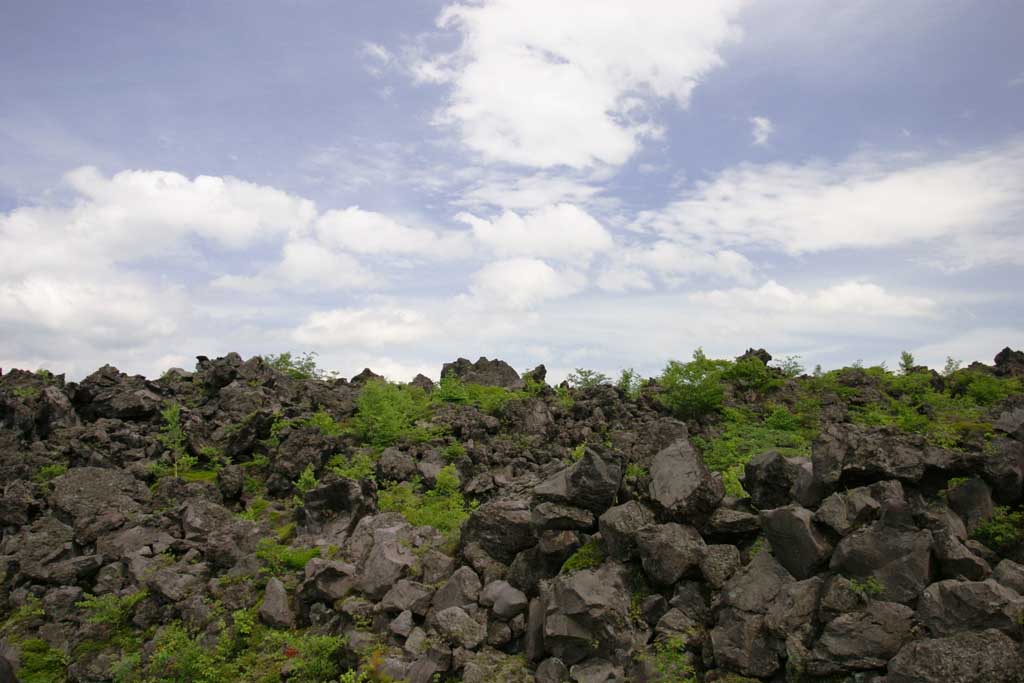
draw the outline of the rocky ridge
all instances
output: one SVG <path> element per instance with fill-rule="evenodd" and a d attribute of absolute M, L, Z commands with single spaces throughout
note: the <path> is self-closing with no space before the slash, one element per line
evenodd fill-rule
<path fill-rule="evenodd" d="M 11 371 L 0 379 L 0 681 L 367 681 L 535 683 L 814 681 L 993 683 L 1024 682 L 1024 394 L 1024 354 L 1006 349 L 992 366 L 974 366 L 946 379 L 921 367 L 906 370 L 918 389 L 874 369 L 850 368 L 821 377 L 789 377 L 766 366 L 763 350 L 740 358 L 767 380 L 722 374 L 723 406 L 685 421 L 668 407 L 665 382 L 547 386 L 543 366 L 521 375 L 499 360 L 446 363 L 440 384 L 421 376 L 403 388 L 383 383 L 369 370 L 350 380 L 317 378 L 232 354 L 150 380 L 105 366 L 76 384 L 52 374 Z M 957 401 L 971 407 L 970 419 L 937 420 Z M 911 403 L 921 385 L 945 403 Z M 760 450 L 764 433 L 779 446 Z M 792 447 L 804 434 L 808 453 Z"/>

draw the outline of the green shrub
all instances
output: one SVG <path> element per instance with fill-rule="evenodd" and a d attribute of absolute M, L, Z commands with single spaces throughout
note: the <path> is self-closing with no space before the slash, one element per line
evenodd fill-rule
<path fill-rule="evenodd" d="M 994 550 L 1005 551 L 1024 540 L 1024 511 L 1012 511 L 1009 507 L 1001 506 L 995 508 L 993 516 L 988 520 L 979 524 L 972 536 Z"/>
<path fill-rule="evenodd" d="M 691 661 L 691 657 L 686 651 L 686 642 L 684 636 L 676 635 L 654 643 L 653 654 L 648 657 L 656 673 L 651 683 L 697 683 L 696 673 Z"/>
<path fill-rule="evenodd" d="M 588 389 L 603 385 L 610 384 L 610 379 L 603 373 L 596 371 L 583 368 L 576 368 L 575 371 L 568 374 L 566 380 L 570 387 L 577 389 Z"/>
<path fill-rule="evenodd" d="M 676 416 L 686 419 L 696 419 L 721 410 L 724 399 L 724 390 L 722 384 L 722 374 L 732 364 L 728 361 L 708 359 L 700 348 L 694 352 L 692 361 L 684 363 L 672 360 L 668 363 L 659 379 L 659 384 L 662 390 L 657 397 L 663 406 Z"/>
<path fill-rule="evenodd" d="M 67 472 L 68 466 L 62 462 L 43 466 L 37 471 L 33 479 L 36 483 L 44 484 L 51 481 Z"/>
<path fill-rule="evenodd" d="M 445 447 L 444 454 L 445 459 L 449 462 L 453 462 L 466 455 L 467 452 L 464 446 L 460 443 L 456 441 Z"/>
<path fill-rule="evenodd" d="M 309 464 L 303 471 L 295 482 L 295 487 L 299 492 L 304 494 L 315 489 L 319 482 L 315 474 L 315 471 L 313 465 Z"/>
<path fill-rule="evenodd" d="M 800 361 L 800 355 L 790 355 L 779 361 L 774 361 L 776 368 L 781 371 L 786 378 L 795 378 L 803 374 L 804 368 Z"/>
<path fill-rule="evenodd" d="M 429 411 L 429 404 L 425 392 L 417 387 L 396 385 L 381 381 L 369 381 L 362 389 L 356 402 L 357 412 L 352 421 L 352 432 L 364 442 L 378 448 L 385 448 L 404 440 L 411 441 L 426 441 L 433 436 L 430 432 L 416 426 L 417 421 L 426 417 Z"/>
<path fill-rule="evenodd" d="M 13 389 L 13 394 L 20 399 L 31 399 L 40 395 L 40 391 L 37 387 L 31 386 L 21 386 Z"/>
<path fill-rule="evenodd" d="M 181 407 L 178 403 L 168 402 L 160 413 L 163 421 L 158 439 L 170 454 L 171 460 L 170 472 L 176 478 L 192 469 L 197 464 L 198 459 L 187 452 L 187 439 L 181 424 Z M 153 469 L 157 477 L 167 473 L 167 467 L 157 464 Z"/>
<path fill-rule="evenodd" d="M 375 481 L 376 461 L 371 455 L 365 452 L 358 452 L 350 456 L 346 457 L 339 454 L 334 455 L 328 462 L 328 468 L 339 476 L 359 481 L 365 479 Z"/>
<path fill-rule="evenodd" d="M 266 563 L 268 572 L 275 575 L 279 575 L 291 571 L 304 569 L 307 563 L 312 559 L 320 556 L 319 548 L 290 547 L 270 538 L 264 538 L 258 543 L 256 555 Z"/>
<path fill-rule="evenodd" d="M 916 362 L 914 356 L 908 351 L 905 350 L 901 352 L 899 365 L 900 373 L 905 376 L 910 375 L 916 366 Z"/>
<path fill-rule="evenodd" d="M 431 396 L 432 401 L 443 403 L 452 403 L 475 406 L 484 412 L 493 415 L 499 414 L 510 401 L 525 397 L 528 393 L 510 391 L 501 387 L 486 386 L 475 384 L 466 384 L 451 372 L 442 377 Z"/>
<path fill-rule="evenodd" d="M 705 464 L 713 471 L 725 472 L 735 466 L 742 466 L 754 456 L 767 450 L 778 450 L 782 455 L 809 457 L 813 430 L 805 428 L 783 409 L 778 409 L 769 415 L 770 420 L 759 420 L 755 414 L 745 409 L 726 408 L 724 412 L 721 435 L 709 441 L 696 436 L 691 440 L 701 451 Z M 782 416 L 777 410 L 783 410 L 789 417 Z M 785 428 L 778 428 L 780 424 Z"/>
<path fill-rule="evenodd" d="M 563 564 L 559 573 L 568 574 L 577 571 L 587 569 L 597 568 L 604 562 L 605 556 L 603 551 L 596 540 L 592 539 L 575 551 Z"/>
<path fill-rule="evenodd" d="M 322 379 L 324 375 L 322 370 L 318 368 L 316 359 L 318 355 L 316 352 L 307 352 L 300 355 L 293 356 L 291 352 L 285 352 L 278 355 L 270 354 L 263 356 L 264 361 L 271 367 L 285 374 L 294 379 Z"/>
<path fill-rule="evenodd" d="M 743 391 L 751 390 L 763 392 L 779 386 L 781 382 L 767 365 L 760 358 L 749 356 L 741 359 L 724 368 L 721 374 L 722 379 L 730 382 L 737 388 Z"/>
<path fill-rule="evenodd" d="M 89 613 L 86 619 L 89 623 L 108 624 L 116 628 L 124 627 L 131 617 L 135 607 L 139 602 L 147 597 L 148 593 L 145 588 L 127 595 L 121 596 L 113 594 L 106 594 L 99 596 L 86 594 L 83 600 L 76 603 L 77 607 L 84 609 Z"/>
<path fill-rule="evenodd" d="M 66 674 L 68 663 L 68 658 L 66 654 L 50 646 L 46 641 L 34 638 L 25 640 L 20 642 L 21 662 L 21 667 L 18 672 L 18 679 L 23 683 L 63 683 L 66 679 Z"/>
<path fill-rule="evenodd" d="M 626 465 L 624 477 L 630 481 L 638 481 L 648 476 L 649 473 L 647 469 L 635 462 L 631 462 Z"/>
<path fill-rule="evenodd" d="M 467 504 L 460 490 L 460 481 L 454 465 L 447 465 L 436 475 L 434 488 L 421 493 L 418 481 L 396 483 L 392 483 L 378 491 L 378 507 L 383 512 L 400 512 L 413 526 L 431 526 L 445 534 L 452 542 L 456 541 L 462 524 L 468 517 L 472 506 Z"/>
<path fill-rule="evenodd" d="M 885 589 L 884 585 L 880 581 L 874 577 L 869 577 L 865 578 L 850 578 L 850 589 L 864 598 L 877 596 L 883 593 Z"/>
<path fill-rule="evenodd" d="M 620 375 L 616 383 L 616 387 L 628 398 L 634 400 L 640 396 L 642 384 L 642 378 L 638 372 L 632 368 L 621 369 Z"/>

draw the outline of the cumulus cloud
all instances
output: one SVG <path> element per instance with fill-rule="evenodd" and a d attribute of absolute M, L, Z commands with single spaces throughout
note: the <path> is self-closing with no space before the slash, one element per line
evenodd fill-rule
<path fill-rule="evenodd" d="M 471 226 L 474 237 L 482 244 L 501 256 L 533 256 L 559 260 L 566 260 L 587 262 L 594 254 L 608 250 L 613 246 L 612 235 L 596 220 L 583 210 L 571 204 L 557 204 L 539 209 L 522 216 L 509 210 L 493 220 L 483 219 L 469 213 L 459 213 L 455 219 Z"/>
<path fill-rule="evenodd" d="M 495 207 L 512 210 L 532 210 L 559 203 L 585 204 L 601 192 L 601 188 L 595 184 L 551 173 L 542 172 L 529 175 L 491 175 L 473 184 L 454 201 L 454 205 L 475 208 Z"/>
<path fill-rule="evenodd" d="M 462 232 L 449 231 L 445 232 L 406 226 L 386 215 L 354 206 L 341 210 L 329 210 L 316 221 L 315 229 L 317 237 L 325 244 L 363 254 L 399 254 L 454 258 L 465 256 L 469 250 L 469 242 Z"/>
<path fill-rule="evenodd" d="M 785 287 L 772 279 L 757 288 L 739 288 L 692 293 L 689 297 L 690 301 L 716 307 L 723 310 L 734 311 L 755 310 L 781 314 L 790 313 L 831 315 L 835 314 L 892 317 L 903 317 L 932 316 L 936 314 L 938 303 L 927 297 L 890 294 L 877 284 L 854 281 L 845 282 L 810 292 L 803 292 Z"/>
<path fill-rule="evenodd" d="M 641 212 L 631 227 L 709 250 L 726 247 L 765 247 L 795 255 L 847 248 L 880 248 L 914 244 L 936 247 L 936 259 L 953 267 L 988 262 L 1024 263 L 1024 252 L 993 249 L 992 243 L 1019 243 L 1019 225 L 1024 209 L 1024 141 L 1015 140 L 1000 148 L 941 160 L 927 160 L 915 157 L 864 155 L 839 163 L 813 162 L 802 164 L 744 164 L 724 170 L 660 210 Z"/>
<path fill-rule="evenodd" d="M 491 262 L 473 275 L 470 289 L 472 301 L 486 307 L 492 305 L 512 309 L 528 309 L 546 300 L 569 296 L 582 290 L 587 282 L 582 274 L 572 269 L 557 270 L 540 259 L 516 258 Z"/>
<path fill-rule="evenodd" d="M 772 121 L 765 117 L 755 116 L 750 118 L 750 122 L 752 126 L 753 145 L 763 146 L 767 143 L 768 139 L 774 131 L 774 125 Z"/>
<path fill-rule="evenodd" d="M 435 333 L 435 327 L 422 313 L 410 309 L 394 307 L 356 309 L 343 308 L 311 313 L 292 335 L 297 343 L 317 346 L 352 345 L 373 348 L 395 344 L 406 344 L 419 341 Z"/>
<path fill-rule="evenodd" d="M 491 0 L 481 3 L 456 2 L 446 7 L 437 21 L 440 27 L 459 31 L 462 45 L 453 53 L 440 54 L 416 64 L 414 72 L 420 81 L 449 84 L 451 91 L 447 103 L 438 114 L 437 122 L 454 125 L 466 146 L 490 160 L 536 167 L 570 166 L 578 169 L 599 164 L 620 165 L 633 155 L 642 139 L 659 135 L 662 129 L 652 120 L 649 105 L 655 99 L 674 101 L 679 107 L 687 107 L 692 90 L 712 70 L 723 64 L 719 50 L 740 35 L 733 21 L 743 3 L 736 0 L 711 3 L 684 3 L 662 0 L 638 0 L 629 4 L 569 0 L 553 3 L 536 0 Z"/>
<path fill-rule="evenodd" d="M 211 282 L 214 286 L 253 294 L 267 292 L 281 287 L 303 290 L 331 291 L 366 288 L 376 281 L 371 271 L 350 254 L 329 249 L 311 239 L 302 239 L 287 243 L 283 246 L 281 260 L 253 275 L 223 275 Z"/>

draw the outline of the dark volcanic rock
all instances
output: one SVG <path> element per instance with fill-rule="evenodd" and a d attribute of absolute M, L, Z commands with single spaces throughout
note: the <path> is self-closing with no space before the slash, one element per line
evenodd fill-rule
<path fill-rule="evenodd" d="M 765 532 L 780 563 L 797 579 L 807 579 L 827 564 L 833 548 L 826 538 L 815 528 L 811 511 L 796 505 L 792 505 L 762 512 L 761 517 Z"/>
<path fill-rule="evenodd" d="M 525 389 L 525 383 L 514 369 L 506 363 L 498 359 L 489 360 L 485 357 L 480 357 L 475 363 L 471 363 L 468 359 L 460 358 L 453 362 L 444 364 L 441 371 L 441 378 L 451 374 L 468 384 L 499 387 L 515 391 Z"/>
<path fill-rule="evenodd" d="M 681 521 L 692 515 L 706 514 L 712 512 L 724 496 L 724 488 L 720 478 L 712 476 L 702 459 L 686 438 L 681 438 L 655 455 L 650 470 L 649 495 L 665 514 Z"/>
<path fill-rule="evenodd" d="M 571 466 L 560 471 L 534 488 L 534 495 L 540 499 L 571 504 L 599 514 L 611 506 L 618 491 L 622 473 L 621 464 L 609 453 L 600 453 L 594 449 L 587 447 L 582 457 Z"/>
<path fill-rule="evenodd" d="M 1015 642 L 999 631 L 988 631 L 958 634 L 950 637 L 911 641 L 888 663 L 886 683 L 1024 683 L 1024 661 Z"/>
<path fill-rule="evenodd" d="M 879 521 L 870 526 L 851 533 L 838 544 L 832 556 L 830 567 L 849 576 L 860 577 L 873 577 L 883 588 L 882 599 L 905 603 L 914 601 L 931 580 L 934 572 L 931 553 L 932 535 L 928 530 L 903 530 L 887 527 Z"/>

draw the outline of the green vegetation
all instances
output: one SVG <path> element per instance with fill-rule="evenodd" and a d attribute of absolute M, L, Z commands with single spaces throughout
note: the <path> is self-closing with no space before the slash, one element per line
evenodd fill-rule
<path fill-rule="evenodd" d="M 443 452 L 445 459 L 449 462 L 453 462 L 466 455 L 467 452 L 464 446 L 460 443 L 456 441 L 446 446 Z"/>
<path fill-rule="evenodd" d="M 34 481 L 40 484 L 45 484 L 66 473 L 68 466 L 62 462 L 43 466 L 38 470 L 33 478 Z"/>
<path fill-rule="evenodd" d="M 294 379 L 302 380 L 309 379 L 323 379 L 325 374 L 317 365 L 316 357 L 319 355 L 315 352 L 306 352 L 300 355 L 293 355 L 290 351 L 275 355 L 271 354 L 263 356 L 264 361 L 271 367 L 285 374 Z"/>
<path fill-rule="evenodd" d="M 973 534 L 974 538 L 997 551 L 1004 552 L 1024 540 L 1024 511 L 1019 510 L 1015 511 L 1006 506 L 996 507 L 992 517 L 978 526 Z"/>
<path fill-rule="evenodd" d="M 799 355 L 791 355 L 786 357 L 779 361 L 775 361 L 774 367 L 778 369 L 786 378 L 795 378 L 803 374 L 805 369 L 801 363 Z"/>
<path fill-rule="evenodd" d="M 907 375 L 914 371 L 916 364 L 914 356 L 908 351 L 905 350 L 901 352 L 899 365 L 900 373 L 903 375 Z"/>
<path fill-rule="evenodd" d="M 619 377 L 616 382 L 616 386 L 627 398 L 635 400 L 640 396 L 642 384 L 642 378 L 638 372 L 632 368 L 622 369 Z"/>
<path fill-rule="evenodd" d="M 432 432 L 416 425 L 418 421 L 427 417 L 429 410 L 429 399 L 422 389 L 407 385 L 401 386 L 381 381 L 370 381 L 362 389 L 356 403 L 357 412 L 352 421 L 351 430 L 360 440 L 376 448 L 382 449 L 402 441 L 425 441 L 435 436 Z"/>
<path fill-rule="evenodd" d="M 686 651 L 686 642 L 684 637 L 679 635 L 669 637 L 654 644 L 653 653 L 649 656 L 656 673 L 656 677 L 652 679 L 652 683 L 697 683 L 696 673 L 691 661 L 691 657 Z"/>
<path fill-rule="evenodd" d="M 884 585 L 874 577 L 869 577 L 865 578 L 850 578 L 850 588 L 863 598 L 875 597 L 883 593 L 885 589 Z"/>
<path fill-rule="evenodd" d="M 604 553 L 599 544 L 596 540 L 592 539 L 575 551 L 563 564 L 559 573 L 567 574 L 584 569 L 590 569 L 598 567 L 604 562 L 605 557 Z"/>
<path fill-rule="evenodd" d="M 700 348 L 693 352 L 693 360 L 685 363 L 673 360 L 668 362 L 659 380 L 659 384 L 662 390 L 658 395 L 658 399 L 666 409 L 678 417 L 685 419 L 697 419 L 721 410 L 724 399 L 724 389 L 722 385 L 722 375 L 732 364 L 728 361 L 709 359 Z"/>
<path fill-rule="evenodd" d="M 271 426 L 269 437 L 262 442 L 269 448 L 275 448 L 280 445 L 282 435 L 286 429 L 312 428 L 317 430 L 323 435 L 329 437 L 336 437 L 345 433 L 345 428 L 322 408 L 308 417 L 300 418 L 286 418 L 280 415 L 276 416 Z"/>
<path fill-rule="evenodd" d="M 647 469 L 635 462 L 631 462 L 626 465 L 624 476 L 629 481 L 635 482 L 643 479 L 648 476 L 649 473 Z"/>
<path fill-rule="evenodd" d="M 357 481 L 366 479 L 375 481 L 376 461 L 368 452 L 358 452 L 348 457 L 338 454 L 334 455 L 328 462 L 327 467 L 339 476 Z"/>
<path fill-rule="evenodd" d="M 197 463 L 198 459 L 187 452 L 187 439 L 181 424 L 181 406 L 177 403 L 169 402 L 160 413 L 164 423 L 161 427 L 158 439 L 171 455 L 171 464 L 170 471 L 176 479 L 181 473 L 190 471 Z M 159 477 L 168 473 L 166 467 L 158 463 L 153 472 Z"/>
<path fill-rule="evenodd" d="M 437 475 L 432 489 L 420 493 L 420 481 L 391 483 L 380 490 L 378 494 L 378 506 L 382 512 L 399 512 L 414 526 L 431 526 L 445 534 L 454 543 L 457 539 L 462 524 L 468 517 L 473 506 L 467 504 L 460 490 L 460 481 L 454 465 L 447 465 Z"/>
<path fill-rule="evenodd" d="M 292 571 L 304 569 L 305 565 L 312 559 L 319 556 L 320 552 L 318 548 L 291 547 L 270 538 L 260 539 L 256 553 L 257 557 L 267 564 L 266 570 L 273 575 L 280 575 Z"/>
<path fill-rule="evenodd" d="M 727 361 L 713 361 L 726 364 L 721 374 L 721 378 L 731 383 L 738 389 L 742 391 L 751 391 L 764 392 L 781 386 L 782 382 L 771 369 L 760 358 L 748 356 L 731 363 Z"/>
<path fill-rule="evenodd" d="M 570 454 L 570 458 L 573 462 L 577 462 L 582 459 L 586 452 L 587 445 L 585 443 L 581 443 L 574 447 Z"/>
<path fill-rule="evenodd" d="M 20 641 L 21 667 L 18 672 L 18 679 L 23 683 L 63 683 L 66 679 L 66 672 L 68 664 L 68 658 L 65 653 L 50 646 L 46 641 L 34 638 Z"/>
<path fill-rule="evenodd" d="M 467 384 L 453 374 L 449 373 L 440 379 L 431 396 L 431 400 L 441 403 L 452 403 L 475 406 L 487 414 L 495 415 L 500 414 L 507 404 L 514 400 L 525 398 L 528 392 L 512 391 L 500 387 L 486 386 L 474 384 Z"/>
<path fill-rule="evenodd" d="M 85 610 L 89 613 L 86 619 L 89 623 L 107 624 L 117 628 L 125 626 L 131 618 L 135 606 L 148 596 L 148 592 L 144 589 L 138 591 L 122 596 L 111 594 L 96 596 L 87 594 L 83 600 L 76 603 L 76 606 Z"/>
<path fill-rule="evenodd" d="M 303 471 L 295 482 L 295 487 L 299 492 L 305 494 L 317 487 L 319 482 L 315 474 L 314 466 L 310 464 Z"/>
<path fill-rule="evenodd" d="M 40 391 L 37 387 L 29 386 L 21 386 L 13 389 L 13 394 L 17 397 L 24 400 L 34 398 L 40 396 Z"/>
<path fill-rule="evenodd" d="M 245 511 L 238 513 L 239 518 L 250 521 L 256 521 L 261 517 L 263 513 L 269 506 L 269 502 L 262 497 L 259 496 L 249 501 Z"/>
<path fill-rule="evenodd" d="M 610 384 L 610 378 L 603 373 L 585 368 L 577 368 L 566 376 L 566 380 L 570 387 L 576 389 L 586 389 L 593 388 L 598 386 Z"/>

